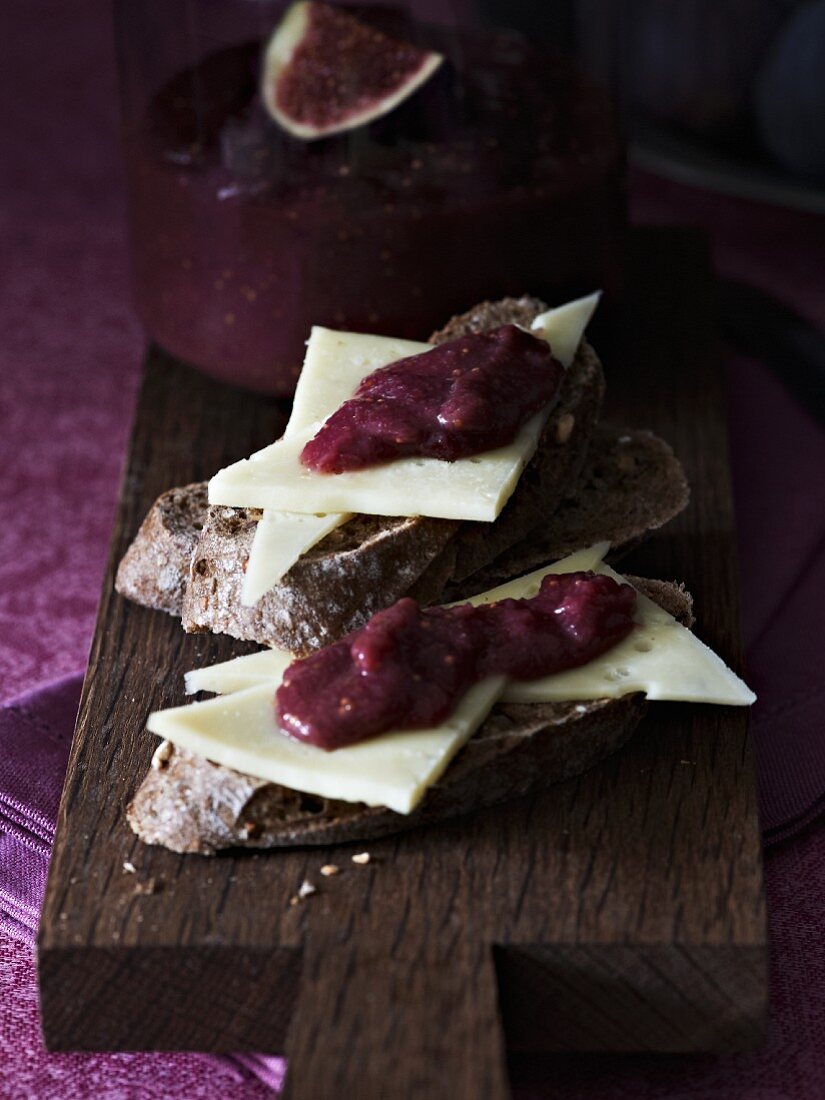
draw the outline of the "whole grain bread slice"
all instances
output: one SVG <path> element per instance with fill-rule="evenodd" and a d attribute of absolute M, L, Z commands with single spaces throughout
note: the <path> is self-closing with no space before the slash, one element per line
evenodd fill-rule
<path fill-rule="evenodd" d="M 575 489 L 563 499 L 553 513 L 534 528 L 527 537 L 508 549 L 493 562 L 461 581 L 453 578 L 442 595 L 445 600 L 459 599 L 480 592 L 566 556 L 578 549 L 606 540 L 612 544 L 608 558 L 615 562 L 683 510 L 689 501 L 690 491 L 684 470 L 669 445 L 649 431 L 624 429 L 600 423 L 595 430 L 586 460 Z"/>
<path fill-rule="evenodd" d="M 207 508 L 205 483 L 167 492 L 158 499 L 123 562 L 117 578 L 117 590 L 141 603 L 181 614 L 190 565 L 194 573 L 187 592 L 189 629 L 209 629 L 265 644 L 280 644 L 301 652 L 360 626 L 361 610 L 372 612 L 379 604 L 409 593 L 421 604 L 470 595 L 603 539 L 612 542 L 612 561 L 683 509 L 690 495 L 682 467 L 667 444 L 651 433 L 600 425 L 596 428 L 576 489 L 524 539 L 476 574 L 460 582 L 454 581 L 457 539 L 448 537 L 457 525 L 435 520 L 423 538 L 420 526 L 400 518 L 389 531 L 370 517 L 359 517 L 331 534 L 289 571 L 287 592 L 274 591 L 250 609 L 240 605 L 240 587 L 259 511 Z M 329 575 L 359 574 L 369 539 L 372 570 L 360 586 L 352 580 L 346 588 L 329 583 Z M 396 550 L 410 545 L 412 555 L 399 570 Z M 163 588 L 154 569 L 161 554 L 164 562 Z M 190 538 L 181 538 L 179 529 L 189 524 Z M 171 590 L 179 599 L 176 608 L 168 598 Z M 170 589 L 167 578 L 176 573 L 177 583 Z M 284 608 L 297 619 L 283 620 Z"/>
<path fill-rule="evenodd" d="M 565 373 L 559 397 L 545 427 L 536 455 L 527 467 L 501 516 L 494 524 L 464 523 L 421 517 L 357 516 L 324 538 L 251 608 L 241 605 L 240 592 L 259 512 L 221 507 L 210 507 L 197 544 L 182 605 L 182 623 L 187 632 L 211 631 L 303 652 L 317 648 L 364 624 L 373 613 L 409 593 L 425 603 L 438 598 L 447 580 L 467 576 L 519 541 L 557 506 L 581 472 L 604 390 L 602 367 L 592 349 L 583 343 L 572 367 Z M 506 314 L 506 302 L 495 308 Z M 514 314 L 521 319 L 523 306 Z"/>
<path fill-rule="evenodd" d="M 468 813 L 480 808 L 534 792 L 588 770 L 627 742 L 647 709 L 644 697 L 637 693 L 614 700 L 526 705 L 498 704 L 412 814 L 401 815 L 389 810 L 308 795 L 237 772 L 163 742 L 126 813 L 131 827 L 143 841 L 181 852 L 209 855 L 228 847 L 273 848 L 364 841 Z M 635 586 L 688 626 L 692 623 L 692 599 L 680 585 L 628 577 Z"/>

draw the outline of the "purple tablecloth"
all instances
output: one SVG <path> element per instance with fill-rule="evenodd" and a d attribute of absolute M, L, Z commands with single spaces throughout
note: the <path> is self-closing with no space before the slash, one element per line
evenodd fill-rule
<path fill-rule="evenodd" d="M 277 1081 L 278 1064 L 195 1055 L 46 1055 L 40 1047 L 31 946 L 81 671 L 89 643 L 143 344 L 129 307 L 110 19 L 103 0 L 58 5 L 55 0 L 32 0 L 24 7 L 4 11 L 7 53 L 0 68 L 6 138 L 3 162 L 2 253 L 5 265 L 0 321 L 0 700 L 0 880 L 0 1097 L 255 1097 L 271 1094 L 260 1078 Z M 740 1098 L 744 1100 L 818 1100 L 825 1092 L 825 957 L 818 932 L 825 923 L 825 827 L 817 820 L 825 793 L 824 694 L 819 667 L 825 623 L 825 503 L 821 481 L 825 460 L 824 436 L 760 363 L 730 358 L 732 449 L 741 552 L 744 622 L 751 681 L 760 695 L 753 723 L 761 783 L 761 811 L 769 847 L 766 869 L 773 952 L 772 1029 L 764 1051 L 721 1058 L 556 1059 L 526 1066 L 533 1083 L 519 1088 L 522 1097 Z M 696 222 L 714 229 L 718 266 L 789 299 L 825 328 L 825 300 L 819 281 L 825 250 L 825 228 L 810 217 L 707 196 L 639 175 L 633 184 L 637 213 L 646 220 Z"/>

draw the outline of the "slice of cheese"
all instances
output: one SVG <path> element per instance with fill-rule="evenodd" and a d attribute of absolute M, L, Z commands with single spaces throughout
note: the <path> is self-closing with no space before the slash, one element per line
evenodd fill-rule
<path fill-rule="evenodd" d="M 452 463 L 430 458 L 404 458 L 381 466 L 333 475 L 315 473 L 302 465 L 299 458 L 304 445 L 313 437 L 317 428 L 281 439 L 253 456 L 220 471 L 209 483 L 209 503 L 239 507 L 274 508 L 305 513 L 350 512 L 392 516 L 426 516 L 461 520 L 494 521 L 514 489 L 522 470 L 534 453 L 547 415 L 545 411 L 528 420 L 513 442 L 504 447 Z"/>
<path fill-rule="evenodd" d="M 664 610 L 641 593 L 637 593 L 636 628 L 627 638 L 601 656 L 578 668 L 529 682 L 509 681 L 503 696 L 506 701 L 523 703 L 614 698 L 635 692 L 643 692 L 651 700 L 683 701 L 741 706 L 753 704 L 756 696 L 738 676 L 708 647 Z M 628 583 L 608 566 L 601 563 L 594 571 L 610 576 L 619 583 Z"/>
<path fill-rule="evenodd" d="M 509 681 L 502 697 L 509 702 L 577 701 L 598 698 L 614 698 L 642 690 L 650 699 L 740 705 L 750 705 L 756 696 L 716 654 L 654 602 L 638 592 L 636 620 L 638 625 L 633 634 L 602 656 L 576 669 L 528 682 Z M 192 672 L 186 675 L 187 691 L 231 692 L 254 683 L 278 682 L 292 655 L 280 650 L 269 650 Z M 601 561 L 610 544 L 602 543 L 571 555 L 563 560 L 475 596 L 466 602 L 480 604 L 508 598 L 518 599 L 535 597 L 546 574 L 590 570 L 606 574 L 620 583 L 629 583 Z"/>
<path fill-rule="evenodd" d="M 549 310 L 535 318 L 531 326 L 531 331 L 549 342 L 554 355 L 566 368 L 571 365 L 586 328 L 599 303 L 601 290 L 590 295 Z"/>
<path fill-rule="evenodd" d="M 286 669 L 295 659 L 291 653 L 285 650 L 273 648 L 232 659 L 210 666 L 189 671 L 185 675 L 185 690 L 188 695 L 202 691 L 226 694 L 269 683 L 277 687 Z"/>
<path fill-rule="evenodd" d="M 283 786 L 319 796 L 389 808 L 403 815 L 411 811 L 484 719 L 502 690 L 504 679 L 497 676 L 472 687 L 447 721 L 436 729 L 394 732 L 331 752 L 290 739 L 276 725 L 273 681 L 204 702 L 153 713 L 146 724 L 151 732 L 210 760 Z"/>
<path fill-rule="evenodd" d="M 270 683 L 277 687 L 285 669 L 294 659 L 289 651 L 273 648 L 236 658 L 211 666 L 187 672 L 185 676 L 187 694 L 204 691 L 226 694 L 260 684 Z M 537 593 L 543 577 L 549 572 L 567 572 L 595 569 L 609 548 L 609 542 L 602 542 L 590 548 L 575 553 L 549 567 L 542 568 L 526 576 L 470 598 L 467 602 L 478 604 L 506 598 L 523 598 Z"/>
<path fill-rule="evenodd" d="M 212 504 L 292 511 L 304 513 L 355 512 L 383 515 L 425 515 L 434 517 L 491 521 L 497 517 L 538 443 L 546 412 L 533 416 L 509 446 L 451 463 L 429 458 L 406 458 L 378 467 L 335 475 L 318 474 L 300 465 L 300 452 L 328 416 L 353 394 L 364 377 L 380 367 L 404 357 L 433 350 L 430 345 L 371 335 L 343 333 L 315 326 L 311 334 L 290 428 L 284 437 L 245 460 L 221 470 L 209 483 L 209 499 Z"/>
<path fill-rule="evenodd" d="M 256 528 L 242 586 L 241 601 L 244 606 L 254 605 L 272 588 L 279 583 L 292 566 L 308 551 L 329 533 L 350 518 L 348 513 L 306 514 L 266 509 Z"/>
<path fill-rule="evenodd" d="M 325 420 L 351 396 L 366 375 L 396 360 L 434 350 L 427 344 L 374 335 L 346 333 L 315 326 L 312 330 L 285 437 L 254 455 L 219 472 L 209 484 L 209 503 L 311 514 L 335 512 L 387 515 L 421 515 L 492 522 L 499 514 L 536 447 L 547 412 L 534 416 L 508 447 L 451 463 L 430 459 L 400 459 L 388 465 L 341 475 L 320 475 L 301 466 L 299 453 Z M 549 341 L 557 358 L 568 367 L 600 298 L 600 292 L 545 312 L 535 319 L 531 330 Z M 244 603 L 256 602 L 252 594 L 265 592 L 283 576 L 288 555 L 273 557 L 268 549 L 282 541 L 295 555 L 290 564 L 314 543 L 309 541 L 302 547 L 296 529 L 279 533 L 274 529 L 253 543 L 249 568 L 254 576 L 244 588 Z"/>

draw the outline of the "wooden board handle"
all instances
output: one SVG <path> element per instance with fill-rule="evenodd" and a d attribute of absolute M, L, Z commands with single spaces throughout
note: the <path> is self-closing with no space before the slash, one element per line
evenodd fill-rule
<path fill-rule="evenodd" d="M 298 1003 L 289 1028 L 286 1051 L 289 1065 L 284 1100 L 337 1100 L 342 1096 L 356 1096 L 361 1100 L 405 1097 L 428 1100 L 509 1100 L 511 1095 L 507 1079 L 504 1044 L 498 1008 L 497 988 L 491 950 L 480 948 L 436 960 L 417 957 L 371 958 L 349 944 L 307 945 Z"/>

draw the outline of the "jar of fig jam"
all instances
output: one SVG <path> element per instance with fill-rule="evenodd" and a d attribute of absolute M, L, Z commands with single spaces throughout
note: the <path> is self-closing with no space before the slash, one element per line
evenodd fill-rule
<path fill-rule="evenodd" d="M 122 79 L 135 304 L 151 338 L 167 351 L 217 377 L 284 397 L 293 391 L 311 324 L 423 339 L 455 313 L 483 299 L 530 292 L 552 300 L 602 287 L 611 292 L 619 277 L 623 224 L 623 152 L 609 95 L 568 56 L 535 36 L 481 17 L 470 1 L 397 5 L 303 3 L 289 7 L 280 0 L 117 0 L 116 19 Z"/>

